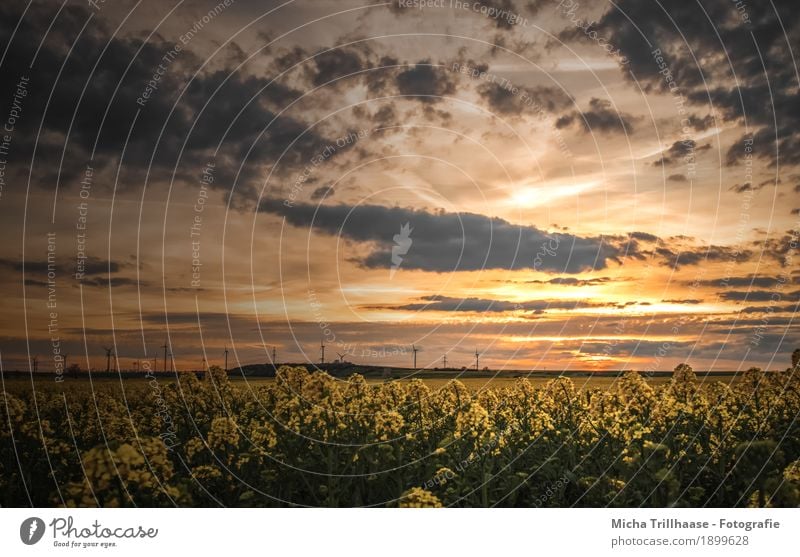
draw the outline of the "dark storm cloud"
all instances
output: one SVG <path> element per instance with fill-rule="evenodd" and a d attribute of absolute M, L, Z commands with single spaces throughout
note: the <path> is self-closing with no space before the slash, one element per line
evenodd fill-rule
<path fill-rule="evenodd" d="M 446 69 L 431 65 L 430 60 L 424 60 L 398 74 L 395 79 L 396 86 L 400 94 L 409 96 L 425 103 L 435 103 L 441 100 L 441 96 L 449 95 L 455 92 L 455 84 L 451 77 Z"/>
<path fill-rule="evenodd" d="M 574 123 L 581 125 L 586 133 L 618 133 L 629 134 L 634 131 L 633 124 L 637 117 L 614 109 L 610 101 L 592 98 L 589 103 L 589 110 L 582 112 L 575 112 L 559 117 L 555 124 L 558 129 L 566 128 Z"/>
<path fill-rule="evenodd" d="M 409 222 L 411 229 L 409 250 L 402 257 L 402 270 L 419 269 L 438 272 L 479 270 L 484 269 L 538 269 L 549 272 L 577 273 L 606 267 L 609 260 L 617 261 L 624 251 L 617 240 L 610 244 L 601 237 L 581 237 L 565 233 L 549 234 L 533 226 L 515 225 L 505 220 L 472 213 L 432 213 L 422 210 L 372 205 L 350 206 L 346 205 L 324 206 L 297 204 L 289 208 L 281 200 L 268 199 L 262 202 L 259 211 L 285 217 L 288 223 L 298 227 L 309 227 L 328 235 L 340 235 L 355 242 L 368 243 L 373 246 L 371 253 L 358 263 L 368 268 L 390 268 L 392 264 L 392 250 L 395 245 L 394 237 L 399 234 L 403 225 Z"/>
<path fill-rule="evenodd" d="M 44 137 L 39 139 L 43 156 L 60 155 L 62 145 L 48 143 L 46 132 L 67 133 L 74 114 L 75 119 L 70 138 L 70 150 L 84 162 L 98 136 L 104 111 L 129 62 L 133 63 L 128 74 L 132 78 L 118 92 L 118 101 L 110 106 L 104 127 L 98 142 L 98 155 L 103 156 L 107 146 L 118 146 L 123 141 L 136 110 L 136 90 L 141 90 L 158 65 L 162 54 L 154 44 L 143 45 L 136 39 L 112 41 L 105 56 L 93 74 L 92 83 L 82 94 L 83 87 L 108 38 L 107 31 L 102 23 L 96 21 L 87 27 L 78 41 L 78 33 L 90 14 L 84 8 L 76 5 L 67 6 L 56 16 L 58 5 L 51 3 L 33 3 L 23 17 L 21 3 L 3 3 L 0 7 L 0 41 L 9 48 L 0 70 L 0 80 L 3 84 L 4 105 L 10 103 L 15 84 L 21 76 L 30 75 L 31 86 L 24 102 L 25 113 L 32 116 L 22 118 L 16 130 L 15 146 L 30 150 L 41 115 Z M 56 79 L 69 46 L 73 49 L 57 84 Z M 44 108 L 52 92 L 52 99 L 45 115 Z M 36 55 L 34 69 L 28 68 Z M 168 86 L 171 78 L 167 75 L 164 85 Z M 166 117 L 165 111 L 159 111 L 159 116 Z M 19 20 L 19 27 L 14 34 L 14 28 Z M 138 56 L 132 56 L 141 47 Z M 44 38 L 52 21 L 52 27 Z"/>
<path fill-rule="evenodd" d="M 687 177 L 683 174 L 677 173 L 679 174 L 672 174 L 667 177 L 668 182 L 669 181 L 680 182 L 684 182 L 688 181 Z"/>
<path fill-rule="evenodd" d="M 195 77 L 176 105 L 177 96 L 201 61 L 187 47 L 175 52 L 175 44 L 156 35 L 145 45 L 139 37 L 112 36 L 101 18 L 94 18 L 80 35 L 79 31 L 90 15 L 85 7 L 71 4 L 59 12 L 57 3 L 34 3 L 22 18 L 12 41 L 11 35 L 24 7 L 18 3 L 5 3 L 0 6 L 0 37 L 9 50 L 0 69 L 3 90 L 2 108 L 8 107 L 20 76 L 28 75 L 31 79 L 15 138 L 15 151 L 22 160 L 28 159 L 35 140 L 38 158 L 59 160 L 63 151 L 67 154 L 61 177 L 62 187 L 74 186 L 93 150 L 92 165 L 97 172 L 117 162 L 125 145 L 125 183 L 141 178 L 153 158 L 152 181 L 168 177 L 180 157 L 177 177 L 195 182 L 211 153 L 221 142 L 213 188 L 230 189 L 238 166 L 244 163 L 236 193 L 246 196 L 253 195 L 256 175 L 262 165 L 273 163 L 291 145 L 282 163 L 289 166 L 303 164 L 327 143 L 301 120 L 288 114 L 277 116 L 278 111 L 301 93 L 265 76 L 230 75 L 228 71 L 205 72 Z M 57 165 L 36 164 L 33 181 L 52 188 L 57 178 Z M 155 87 L 145 93 L 156 72 L 162 73 Z M 36 138 L 40 121 L 43 132 Z M 37 55 L 32 69 L 27 67 Z"/>
<path fill-rule="evenodd" d="M 609 260 L 621 264 L 623 258 L 638 260 L 653 259 L 661 265 L 677 268 L 717 261 L 743 262 L 751 258 L 754 252 L 742 248 L 712 245 L 699 247 L 686 244 L 691 238 L 675 237 L 665 240 L 651 234 L 640 232 L 614 236 L 583 237 L 561 232 L 549 234 L 533 226 L 515 225 L 505 220 L 472 213 L 432 213 L 422 210 L 372 205 L 359 206 L 294 204 L 290 207 L 280 200 L 266 199 L 259 206 L 259 211 L 285 217 L 288 223 L 298 227 L 310 227 L 317 231 L 372 245 L 372 252 L 358 263 L 368 268 L 391 268 L 394 237 L 407 222 L 412 227 L 411 244 L 407 254 L 402 255 L 402 269 L 420 269 L 438 272 L 490 269 L 536 269 L 548 272 L 576 273 L 606 268 Z"/>
<path fill-rule="evenodd" d="M 628 58 L 630 71 L 623 74 L 648 91 L 657 90 L 667 93 L 668 85 L 660 71 L 669 71 L 682 96 L 691 104 L 716 110 L 724 121 L 742 123 L 746 120 L 749 126 L 756 127 L 754 155 L 773 161 L 777 152 L 784 163 L 800 163 L 800 98 L 791 48 L 800 42 L 800 11 L 793 0 L 747 3 L 744 13 L 739 11 L 736 4 L 727 0 L 714 0 L 701 3 L 687 2 L 659 3 L 655 1 L 623 0 L 610 4 L 596 25 L 598 32 L 605 35 Z M 654 62 L 654 49 L 659 49 L 666 63 L 665 69 Z M 729 157 L 729 162 L 735 162 L 742 157 Z M 740 146 L 734 144 L 734 148 L 741 152 Z"/>

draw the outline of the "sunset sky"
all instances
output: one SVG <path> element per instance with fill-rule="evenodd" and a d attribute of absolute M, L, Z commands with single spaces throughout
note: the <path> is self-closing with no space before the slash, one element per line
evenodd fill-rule
<path fill-rule="evenodd" d="M 790 1 L 750 2 L 742 12 L 729 0 L 694 2 L 504 0 L 371 3 L 345 0 L 98 2 L 3 2 L 0 6 L 1 141 L 0 352 L 3 369 L 25 369 L 36 355 L 40 372 L 54 369 L 54 344 L 82 367 L 105 368 L 105 347 L 113 347 L 124 369 L 138 359 L 162 359 L 165 338 L 181 370 L 221 362 L 227 345 L 231 365 L 269 361 L 274 346 L 279 362 L 319 361 L 319 341 L 327 343 L 326 356 L 365 364 L 412 366 L 411 345 L 419 347 L 418 367 L 473 366 L 475 350 L 491 369 L 667 370 L 684 361 L 702 370 L 783 369 L 800 341 L 795 320 L 800 294 L 797 237 L 800 226 L 800 80 L 792 47 L 800 45 L 800 11 Z"/>

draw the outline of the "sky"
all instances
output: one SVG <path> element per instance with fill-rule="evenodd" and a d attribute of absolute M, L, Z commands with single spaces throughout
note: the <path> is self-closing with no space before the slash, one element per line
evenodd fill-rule
<path fill-rule="evenodd" d="M 789 0 L 759 3 L 541 0 L 427 1 L 110 1 L 4 2 L 0 6 L 0 172 L 0 312 L 0 362 L 5 369 L 56 371 L 66 363 L 104 370 L 109 349 L 122 370 L 148 364 L 161 370 L 165 345 L 177 369 L 197 369 L 229 359 L 229 365 L 277 362 L 319 362 L 321 341 L 327 357 L 366 365 L 412 366 L 414 345 L 419 368 L 475 366 L 519 370 L 667 370 L 684 361 L 701 370 L 785 369 L 799 341 L 795 321 L 800 293 L 797 240 L 800 223 L 800 79 L 792 46 L 800 45 L 800 14 Z"/>

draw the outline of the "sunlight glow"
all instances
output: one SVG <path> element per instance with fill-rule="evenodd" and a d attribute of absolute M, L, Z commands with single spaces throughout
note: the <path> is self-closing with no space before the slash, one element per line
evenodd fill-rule
<path fill-rule="evenodd" d="M 533 186 L 524 186 L 515 190 L 511 195 L 508 204 L 516 206 L 535 207 L 549 204 L 556 200 L 567 197 L 573 196 L 594 188 L 602 184 L 602 181 L 592 181 L 572 184 L 550 184 L 546 185 L 542 184 Z"/>

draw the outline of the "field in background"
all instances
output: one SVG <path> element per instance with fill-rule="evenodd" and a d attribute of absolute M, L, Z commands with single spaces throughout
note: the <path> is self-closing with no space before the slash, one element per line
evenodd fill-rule
<path fill-rule="evenodd" d="M 394 370 L 392 378 L 385 378 L 369 372 L 362 374 L 370 385 L 394 382 L 405 385 L 416 379 L 420 379 L 431 389 L 440 389 L 453 380 L 459 381 L 469 389 L 475 391 L 512 387 L 520 379 L 525 378 L 535 387 L 543 386 L 548 382 L 559 377 L 569 377 L 577 390 L 594 389 L 610 389 L 620 381 L 621 376 L 611 373 L 599 373 L 591 375 L 584 372 L 573 372 L 561 376 L 555 372 L 527 374 L 523 372 L 499 372 L 495 374 L 483 372 L 477 374 L 468 372 L 461 374 L 436 371 L 424 371 L 415 373 L 409 370 Z M 122 378 L 113 374 L 97 373 L 89 379 L 88 375 L 81 375 L 78 379 L 68 378 L 56 385 L 83 387 L 89 387 L 93 384 L 99 386 L 124 385 L 127 390 L 146 383 L 152 378 L 141 374 L 124 373 Z M 717 373 L 706 375 L 698 371 L 697 378 L 699 384 L 706 385 L 718 382 L 728 385 L 736 384 L 745 373 Z M 268 386 L 275 383 L 275 377 L 247 377 L 237 376 L 234 371 L 230 376 L 231 385 L 242 388 Z M 3 379 L 9 388 L 18 388 L 23 385 L 30 384 L 30 376 L 23 372 L 5 372 Z M 655 377 L 642 376 L 645 382 L 652 386 L 664 385 L 671 380 L 671 374 L 661 373 Z M 41 373 L 36 378 L 36 385 L 45 385 L 55 383 L 53 375 Z M 174 382 L 174 373 L 156 373 L 158 381 L 167 384 Z M 352 374 L 335 378 L 339 381 L 346 381 Z"/>

